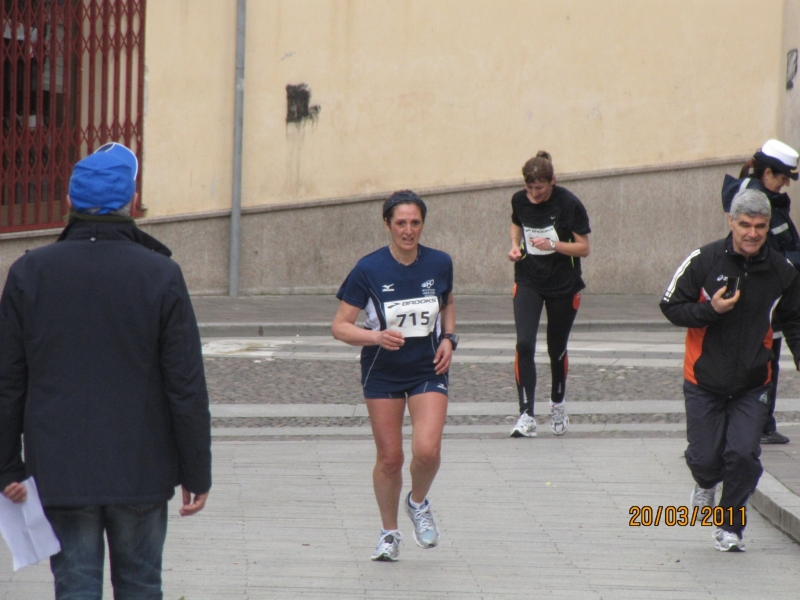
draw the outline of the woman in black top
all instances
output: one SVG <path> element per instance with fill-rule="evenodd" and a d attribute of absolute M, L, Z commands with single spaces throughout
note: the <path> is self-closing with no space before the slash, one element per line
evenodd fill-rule
<path fill-rule="evenodd" d="M 788 261 L 800 272 L 800 237 L 790 214 L 791 201 L 787 193 L 783 192 L 783 188 L 788 187 L 791 180 L 798 180 L 798 151 L 775 139 L 769 139 L 742 168 L 738 179 L 725 174 L 722 191 L 722 202 L 724 211 L 729 213 L 732 200 L 737 193 L 746 189 L 753 189 L 763 192 L 769 199 L 772 211 L 767 242 L 772 249 L 784 255 Z M 780 322 L 774 317 L 772 324 L 773 333 L 772 348 L 774 356 L 772 363 L 772 392 L 769 398 L 769 416 L 762 432 L 760 444 L 784 444 L 790 442 L 789 438 L 777 430 L 777 425 L 774 414 L 777 392 L 780 358 L 783 337 Z"/>
<path fill-rule="evenodd" d="M 511 437 L 536 437 L 536 423 L 533 416 L 534 391 L 536 384 L 536 372 L 534 360 L 536 338 L 542 307 L 547 311 L 547 342 L 552 374 L 551 407 L 551 428 L 556 435 L 563 435 L 569 422 L 565 407 L 565 384 L 568 366 L 567 342 L 580 302 L 580 290 L 586 287 L 581 277 L 580 258 L 589 256 L 589 221 L 585 208 L 576 196 L 563 187 L 557 186 L 550 155 L 542 150 L 535 157 L 526 162 L 522 170 L 526 187 L 512 196 L 511 250 L 507 256 L 515 265 L 514 310 L 517 335 L 515 370 L 521 415 L 511 433 Z"/>

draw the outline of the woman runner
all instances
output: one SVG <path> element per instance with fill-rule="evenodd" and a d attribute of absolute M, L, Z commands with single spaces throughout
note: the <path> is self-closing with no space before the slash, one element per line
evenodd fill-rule
<path fill-rule="evenodd" d="M 580 290 L 586 287 L 581 277 L 580 258 L 589 256 L 589 221 L 585 208 L 577 197 L 566 189 L 557 185 L 551 158 L 547 152 L 540 151 L 522 167 L 525 188 L 512 196 L 511 250 L 507 256 L 515 265 L 514 310 L 517 337 L 515 371 L 521 415 L 511 433 L 511 437 L 536 437 L 536 426 L 533 411 L 536 370 L 534 359 L 536 339 L 542 307 L 547 311 L 547 346 L 551 365 L 552 387 L 550 397 L 552 431 L 557 435 L 565 434 L 569 422 L 565 405 L 565 385 L 568 367 L 567 342 L 580 302 Z"/>
<path fill-rule="evenodd" d="M 453 275 L 452 261 L 449 254 L 419 245 L 427 210 L 423 201 L 413 192 L 407 190 L 393 193 L 383 204 L 383 218 L 390 237 L 390 244 L 362 258 L 346 278 L 336 297 L 342 301 L 331 328 L 334 337 L 349 344 L 364 347 L 361 353 L 362 384 L 377 451 L 377 458 L 373 473 L 374 489 L 383 526 L 372 560 L 393 561 L 397 559 L 402 535 L 398 528 L 398 512 L 402 488 L 403 446 L 402 428 L 406 402 L 412 423 L 411 490 L 402 502 L 414 526 L 414 540 L 422 549 L 438 546 L 439 535 L 427 496 L 440 465 L 441 439 L 447 411 L 449 365 L 458 341 L 455 331 L 455 309 L 452 295 Z M 366 324 L 363 329 L 354 324 L 361 309 L 366 311 Z"/>

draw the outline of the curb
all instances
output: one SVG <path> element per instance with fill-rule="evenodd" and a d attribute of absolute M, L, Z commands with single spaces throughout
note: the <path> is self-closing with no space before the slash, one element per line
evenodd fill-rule
<path fill-rule="evenodd" d="M 750 499 L 751 505 L 763 516 L 776 527 L 796 542 L 800 542 L 800 498 L 769 473 L 765 471 L 760 479 L 757 487 Z"/>
<path fill-rule="evenodd" d="M 202 338 L 220 337 L 330 336 L 331 332 L 331 322 L 268 322 L 262 323 L 212 322 L 198 323 Z M 642 331 L 646 332 L 671 331 L 679 329 L 664 319 L 655 321 L 645 320 L 609 320 L 577 321 L 572 328 L 573 332 Z M 514 321 L 458 321 L 458 333 L 479 333 L 512 334 L 516 332 Z M 539 326 L 539 333 L 546 333 L 547 322 L 543 320 Z"/>

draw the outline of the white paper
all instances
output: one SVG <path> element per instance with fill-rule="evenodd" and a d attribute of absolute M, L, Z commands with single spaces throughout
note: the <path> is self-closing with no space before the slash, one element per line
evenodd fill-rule
<path fill-rule="evenodd" d="M 60 552 L 60 545 L 51 526 L 44 513 L 34 479 L 31 477 L 21 483 L 27 488 L 27 499 L 17 505 L 0 493 L 0 533 L 6 542 L 12 554 L 14 571 L 38 562 Z"/>
<path fill-rule="evenodd" d="M 405 338 L 428 336 L 435 328 L 439 310 L 439 301 L 436 295 L 395 301 L 384 302 L 384 313 L 388 330 L 401 332 Z"/>

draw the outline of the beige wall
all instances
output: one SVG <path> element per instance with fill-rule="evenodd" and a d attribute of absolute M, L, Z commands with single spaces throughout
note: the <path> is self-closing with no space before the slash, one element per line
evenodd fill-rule
<path fill-rule="evenodd" d="M 571 173 L 743 155 L 775 134 L 779 95 L 782 1 L 758 2 L 722 0 L 578 0 L 554 2 L 550 0 L 250 0 L 248 18 L 244 204 L 249 206 L 382 192 L 407 186 L 426 188 L 515 179 L 524 160 L 542 147 L 552 152 L 558 172 Z M 321 111 L 315 124 L 285 125 L 286 84 L 307 83 Z"/>
<path fill-rule="evenodd" d="M 795 15 L 797 0 L 560 0 L 248 0 L 247 13 L 243 205 L 254 206 L 382 193 L 403 187 L 433 188 L 516 179 L 522 162 L 542 147 L 552 152 L 558 173 L 574 173 L 746 155 L 780 130 L 785 62 L 783 19 Z M 143 199 L 154 217 L 230 208 L 236 3 L 213 0 L 163 0 L 147 3 L 147 89 Z M 321 111 L 315 122 L 286 125 L 286 84 L 307 83 Z"/>
<path fill-rule="evenodd" d="M 376 205 L 387 192 L 404 186 L 427 191 L 432 208 L 426 241 L 454 254 L 459 292 L 505 292 L 511 278 L 506 261 L 508 202 L 523 162 L 541 147 L 552 151 L 560 179 L 584 200 L 592 221 L 592 256 L 584 263 L 589 292 L 658 294 L 678 262 L 693 248 L 724 233 L 719 194 L 723 172 L 738 172 L 738 165 L 767 139 L 776 136 L 800 146 L 800 80 L 792 93 L 785 90 L 786 50 L 800 42 L 800 0 L 332 0 L 248 0 L 241 283 L 243 293 L 315 293 L 335 289 L 358 256 L 384 242 Z M 142 224 L 172 247 L 194 293 L 227 291 L 231 195 L 236 3 L 231 0 L 161 0 L 147 2 L 147 88 L 143 175 L 147 219 Z M 315 122 L 286 125 L 286 84 L 308 84 L 321 111 Z M 53 239 L 49 234 L 0 235 L 0 276 L 20 251 Z"/>
<path fill-rule="evenodd" d="M 794 87 L 790 90 L 786 90 L 787 53 L 793 49 L 800 49 L 800 0 L 784 0 L 783 27 L 783 40 L 779 62 L 782 72 L 778 82 L 779 92 L 781 98 L 778 127 L 782 140 L 795 148 L 800 148 L 800 72 L 794 77 Z"/>
<path fill-rule="evenodd" d="M 147 2 L 146 28 L 146 81 L 143 183 L 142 197 L 150 216 L 157 216 L 194 213 L 230 207 L 233 142 L 233 105 L 234 95 L 236 2 L 215 0 L 159 0 Z"/>

